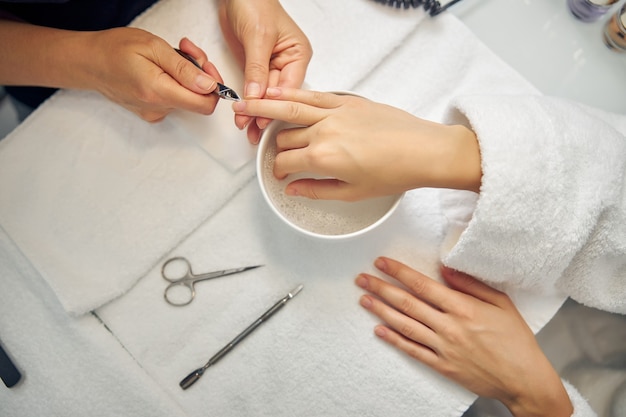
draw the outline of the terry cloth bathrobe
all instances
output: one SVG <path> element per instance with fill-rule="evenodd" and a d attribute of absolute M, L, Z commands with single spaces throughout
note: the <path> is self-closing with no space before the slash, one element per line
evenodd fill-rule
<path fill-rule="evenodd" d="M 620 314 L 626 314 L 626 117 L 602 112 L 563 100 L 545 97 L 493 96 L 459 97 L 450 113 L 450 120 L 466 120 L 478 136 L 482 160 L 483 177 L 480 193 L 466 228 L 452 232 L 451 238 L 455 243 L 443 258 L 448 266 L 476 276 L 501 289 L 524 288 L 539 292 L 552 286 L 584 305 Z M 574 416 L 592 416 L 596 415 L 577 391 L 564 381 L 575 408 Z M 496 276 L 490 271 L 501 271 Z"/>

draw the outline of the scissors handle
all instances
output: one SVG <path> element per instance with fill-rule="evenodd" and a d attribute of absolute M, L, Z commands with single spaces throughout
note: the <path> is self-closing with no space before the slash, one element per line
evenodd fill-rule
<path fill-rule="evenodd" d="M 191 265 L 187 259 L 183 257 L 173 257 L 163 264 L 161 272 L 162 277 L 170 283 L 166 288 L 164 292 L 164 297 L 167 302 L 174 306 L 183 306 L 188 304 L 195 298 L 195 291 L 194 284 L 197 278 L 192 275 Z"/>
<path fill-rule="evenodd" d="M 179 283 L 183 281 L 192 279 L 194 278 L 192 274 L 191 265 L 187 259 L 183 257 L 173 257 L 165 262 L 162 267 L 161 272 L 162 277 L 166 280 L 172 283 Z"/>
<path fill-rule="evenodd" d="M 191 265 L 187 259 L 183 257 L 175 257 L 168 260 L 163 264 L 161 272 L 162 277 L 170 283 L 166 288 L 164 292 L 164 298 L 170 305 L 177 306 L 183 306 L 192 302 L 195 296 L 195 283 L 197 282 L 234 274 L 256 268 L 262 265 L 251 266 L 215 271 L 202 274 L 194 275 L 191 269 Z"/>
<path fill-rule="evenodd" d="M 178 280 L 170 283 L 166 288 L 164 292 L 164 297 L 167 303 L 174 306 L 183 306 L 188 304 L 192 302 L 195 297 L 195 290 L 194 285 L 195 281 L 191 280 Z M 169 291 L 173 289 L 175 291 Z"/>

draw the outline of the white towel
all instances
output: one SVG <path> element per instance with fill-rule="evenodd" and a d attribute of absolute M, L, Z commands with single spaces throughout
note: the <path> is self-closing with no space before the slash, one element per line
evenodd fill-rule
<path fill-rule="evenodd" d="M 88 390 L 93 403 L 102 404 L 99 415 L 146 415 L 120 394 L 120 408 L 104 409 L 112 403 L 104 380 L 89 391 L 92 375 L 88 367 L 81 373 L 81 363 L 104 367 L 100 376 L 118 368 L 121 378 L 108 380 L 115 393 L 147 383 L 137 401 L 141 406 L 157 394 L 167 411 L 196 415 L 260 416 L 323 415 L 362 416 L 460 416 L 476 397 L 377 339 L 371 332 L 377 320 L 358 306 L 360 291 L 352 282 L 360 271 L 374 272 L 371 263 L 377 255 L 392 256 L 436 278 L 442 241 L 449 223 L 440 206 L 440 191 L 426 189 L 409 192 L 396 213 L 377 229 L 357 240 L 327 243 L 302 236 L 283 225 L 263 203 L 249 163 L 236 171 L 211 157 L 176 119 L 150 126 L 94 94 L 68 92 L 56 96 L 0 145 L 0 222 L 52 288 L 67 310 L 78 314 L 94 308 L 111 333 L 107 339 L 104 327 L 75 329 L 90 316 L 57 321 L 36 309 L 38 323 L 53 324 L 60 333 L 88 339 L 75 345 L 53 341 L 67 358 L 76 352 L 81 361 L 71 372 L 61 372 L 50 390 L 46 385 L 62 365 L 52 359 L 42 379 L 33 379 L 20 396 L 0 390 L 0 402 L 10 415 L 36 415 L 50 397 L 49 415 L 84 414 L 85 401 L 61 401 L 54 396 L 67 391 L 79 398 Z M 373 2 L 356 0 L 299 2 L 295 0 L 283 2 L 318 50 L 306 82 L 314 89 L 349 89 L 436 120 L 444 114 L 446 99 L 460 92 L 495 87 L 508 91 L 534 93 L 530 86 L 481 45 L 454 17 L 445 15 L 419 24 L 423 13 L 391 10 Z M 184 308 L 167 306 L 162 295 L 166 282 L 160 278 L 160 262 L 174 254 L 189 257 L 196 272 L 260 263 L 266 266 L 240 274 L 198 284 L 196 301 Z M 261 314 L 269 306 L 301 282 L 305 290 L 185 392 L 177 384 Z M 167 0 L 158 4 L 137 22 L 167 34 L 174 27 L 207 27 L 197 10 L 204 10 L 204 0 L 187 2 Z M 511 295 L 535 332 L 545 324 L 564 300 L 560 294 L 538 297 L 520 292 Z M 45 366 L 55 353 L 29 347 L 16 359 L 28 369 Z M 17 348 L 28 346 L 29 327 L 15 326 L 10 338 Z M 40 294 L 57 317 L 60 310 L 51 292 L 41 284 Z M 24 311 L 12 295 L 3 291 L 0 299 L 7 310 Z M 474 201 L 459 197 L 464 207 L 453 220 L 462 224 Z M 110 348 L 119 353 L 122 345 L 129 357 L 104 358 L 97 354 Z M 58 118 L 84 124 L 70 128 L 54 127 Z M 33 269 L 14 291 L 39 279 Z M 31 392 L 42 393 L 38 401 L 24 401 Z M 89 339 L 93 331 L 106 341 Z"/>
<path fill-rule="evenodd" d="M 3 346 L 23 376 L 19 384 L 9 390 L 0 384 L 0 415 L 8 417 L 19 416 L 43 416 L 56 417 L 84 415 L 96 417 L 133 416 L 171 417 L 184 415 L 181 409 L 168 399 L 161 387 L 142 370 L 124 348 L 96 317 L 87 314 L 78 318 L 69 316 L 62 308 L 48 285 L 11 241 L 4 231 L 0 228 L 0 337 Z"/>
<path fill-rule="evenodd" d="M 161 124 L 149 125 L 97 95 L 72 91 L 60 93 L 0 144 L 0 222 L 54 289 L 66 309 L 74 313 L 84 313 L 125 292 L 167 251 L 171 249 L 227 199 L 253 173 L 250 166 L 237 171 L 252 156 L 244 137 L 228 121 L 228 102 L 218 105 L 219 124 L 210 118 L 188 114 L 179 114 Z M 382 7 L 374 3 L 355 0 L 337 3 L 317 1 L 308 3 L 286 2 L 285 6 L 309 35 L 317 53 L 306 81 L 316 89 L 351 89 L 383 58 L 393 53 L 424 15 L 418 11 L 405 12 Z M 181 37 L 188 36 L 208 51 L 217 51 L 218 62 L 228 63 L 213 6 L 204 1 L 182 3 L 171 0 L 158 3 L 133 24 L 152 31 L 175 45 Z M 464 35 L 466 41 L 441 43 L 425 38 L 417 41 L 425 51 L 383 77 L 388 81 L 377 83 L 374 89 L 364 91 L 373 99 L 390 102 L 414 111 L 400 93 L 406 83 L 415 83 L 414 73 L 427 69 L 417 88 L 437 87 L 440 107 L 447 97 L 440 94 L 446 80 L 425 56 L 471 56 L 472 47 L 461 50 L 467 42 L 478 43 L 473 37 Z M 447 59 L 445 67 L 455 62 L 470 63 L 469 70 L 488 66 L 466 61 Z M 230 64 L 223 73 L 226 79 L 240 79 Z M 195 141 L 215 158 L 209 158 L 193 146 Z M 171 215 L 173 204 L 182 208 L 178 216 Z M 402 59 L 410 58 L 410 48 L 406 47 Z M 450 73 L 456 74 L 464 68 L 458 64 Z M 215 135 L 209 133 L 212 127 L 220 128 Z M 414 63 L 422 66 L 413 70 Z M 500 71 L 508 71 L 500 64 Z"/>
<path fill-rule="evenodd" d="M 253 175 L 252 153 L 243 133 L 238 131 L 228 114 L 230 103 L 219 103 L 216 119 L 190 115 L 175 115 L 162 123 L 150 125 L 96 94 L 72 91 L 56 94 L 0 144 L 0 223 L 51 286 L 66 309 L 73 314 L 85 313 L 124 293 L 161 258 L 222 205 Z M 317 0 L 313 2 L 284 2 L 286 6 L 310 37 L 317 50 L 316 60 L 311 65 L 308 82 L 319 88 L 349 89 L 398 44 L 423 17 L 423 13 L 393 13 L 378 5 L 356 0 L 338 2 Z M 207 1 L 164 0 L 158 3 L 133 23 L 162 37 L 174 46 L 186 35 L 224 64 L 221 70 L 226 81 L 242 78 L 228 62 L 218 23 L 215 5 Z"/>
<path fill-rule="evenodd" d="M 206 411 L 216 414 L 270 416 L 311 416 L 330 415 L 361 416 L 460 415 L 476 397 L 373 337 L 372 330 L 377 320 L 358 306 L 359 289 L 352 283 L 359 271 L 375 272 L 370 264 L 377 255 L 393 256 L 437 279 L 441 245 L 451 222 L 464 230 L 476 200 L 474 194 L 426 189 L 409 192 L 396 213 L 379 228 L 364 237 L 344 242 L 324 242 L 299 235 L 280 222 L 264 204 L 255 179 L 221 211 L 167 256 L 188 256 L 197 272 L 262 263 L 266 266 L 243 274 L 197 285 L 197 300 L 185 308 L 170 307 L 161 299 L 165 285 L 158 266 L 124 297 L 97 310 L 97 313 L 147 372 L 192 416 Z M 482 92 L 486 85 L 504 93 L 537 93 L 480 44 L 453 17 L 444 16 L 424 23 L 394 53 L 354 89 L 358 92 L 408 109 L 422 116 L 436 119 L 445 113 L 447 99 L 458 93 Z M 305 289 L 271 320 L 203 376 L 201 380 L 187 391 L 180 390 L 179 380 L 202 364 L 281 296 L 301 282 Z M 535 332 L 551 318 L 565 298 L 561 294 L 547 293 L 541 296 L 520 291 L 510 294 Z M 447 71 L 419 84 L 414 80 L 445 64 Z M 457 213 L 444 212 L 439 201 L 449 202 L 450 193 L 457 199 Z M 408 92 L 406 86 L 415 84 L 421 95 Z M 452 45 L 452 50 L 441 54 L 441 45 Z M 419 57 L 430 56 L 428 63 Z M 456 45 L 450 41 L 464 39 Z M 401 71 L 410 66 L 414 71 Z"/>

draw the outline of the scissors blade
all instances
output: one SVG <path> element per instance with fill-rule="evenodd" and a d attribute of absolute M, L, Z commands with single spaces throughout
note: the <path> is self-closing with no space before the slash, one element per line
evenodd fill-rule
<path fill-rule="evenodd" d="M 253 265 L 255 266 L 250 266 L 228 269 L 219 271 L 215 271 L 207 274 L 202 274 L 196 277 L 202 279 L 207 279 L 220 277 L 235 274 L 263 266 L 264 265 Z"/>
<path fill-rule="evenodd" d="M 222 84 L 218 82 L 216 91 L 214 91 L 219 97 L 228 100 L 237 101 L 241 101 L 241 99 L 237 93 L 233 89 Z M 202 68 L 198 62 L 190 55 L 176 48 L 174 48 L 177 53 L 189 61 L 193 64 L 198 68 L 202 70 Z"/>

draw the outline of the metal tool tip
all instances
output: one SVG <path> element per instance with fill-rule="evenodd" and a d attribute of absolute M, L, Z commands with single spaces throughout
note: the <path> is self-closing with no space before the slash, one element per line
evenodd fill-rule
<path fill-rule="evenodd" d="M 195 370 L 185 377 L 179 384 L 182 389 L 185 390 L 195 383 L 201 377 L 204 372 L 204 368 L 200 368 Z"/>
<path fill-rule="evenodd" d="M 290 298 L 292 298 L 298 294 L 303 288 L 303 284 L 300 284 L 300 285 L 291 291 L 289 293 Z"/>

